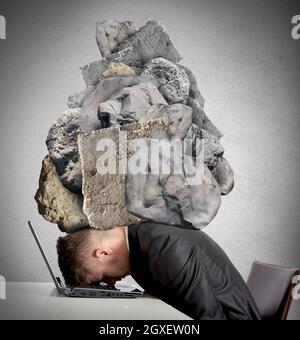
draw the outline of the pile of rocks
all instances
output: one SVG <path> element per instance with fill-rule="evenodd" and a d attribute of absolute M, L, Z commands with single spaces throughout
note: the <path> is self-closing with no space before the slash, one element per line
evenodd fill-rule
<path fill-rule="evenodd" d="M 224 156 L 224 150 L 220 142 L 222 134 L 204 113 L 204 100 L 198 88 L 196 79 L 191 70 L 179 63 L 181 58 L 164 27 L 156 21 L 151 21 L 139 29 L 133 22 L 102 21 L 97 23 L 96 40 L 103 58 L 83 66 L 81 70 L 86 89 L 69 97 L 67 110 L 62 113 L 50 129 L 46 142 L 49 154 L 44 158 L 39 184 L 39 188 L 35 196 L 40 214 L 49 221 L 57 224 L 62 231 L 70 232 L 88 225 L 95 228 L 105 229 L 146 220 L 176 225 L 188 228 L 203 228 L 216 216 L 221 203 L 221 195 L 226 195 L 232 190 L 234 183 L 233 171 Z M 198 180 L 197 184 L 192 184 L 185 170 L 181 173 L 157 174 L 152 171 L 150 161 L 146 165 L 148 173 L 133 174 L 113 173 L 108 174 L 97 172 L 97 164 L 99 153 L 97 146 L 99 141 L 108 139 L 121 146 L 120 132 L 126 133 L 126 147 L 124 152 L 119 146 L 114 150 L 118 161 L 126 154 L 128 160 L 133 157 L 134 143 L 137 139 L 154 140 L 162 142 L 188 139 L 192 141 L 191 148 L 185 151 L 185 163 L 178 166 L 195 166 L 197 157 L 201 152 L 203 163 L 197 165 L 202 172 L 197 172 Z M 162 163 L 169 161 L 167 154 L 159 154 Z M 200 151 L 196 146 L 200 139 L 202 147 Z M 146 149 L 139 152 L 147 153 Z"/>

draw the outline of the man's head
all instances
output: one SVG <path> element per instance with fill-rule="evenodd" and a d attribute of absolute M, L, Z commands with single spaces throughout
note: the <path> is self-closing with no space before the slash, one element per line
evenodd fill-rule
<path fill-rule="evenodd" d="M 64 237 L 60 237 L 57 242 L 58 263 L 65 280 L 69 284 L 78 284 L 83 283 L 87 284 L 99 282 L 104 282 L 113 286 L 115 282 L 130 274 L 130 260 L 128 247 L 126 237 L 125 227 L 120 227 L 105 231 L 89 228 L 85 228 L 77 231 Z"/>

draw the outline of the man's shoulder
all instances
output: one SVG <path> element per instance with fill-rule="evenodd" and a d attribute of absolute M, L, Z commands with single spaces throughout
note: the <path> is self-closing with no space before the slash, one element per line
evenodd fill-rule
<path fill-rule="evenodd" d="M 136 234 L 140 237 L 146 236 L 149 237 L 149 236 L 156 237 L 156 236 L 160 237 L 171 235 L 175 237 L 177 236 L 180 237 L 182 233 L 183 229 L 176 226 L 174 226 L 152 222 L 146 221 L 147 222 L 142 222 L 138 224 L 129 225 L 128 228 L 129 232 L 134 233 L 138 233 Z M 189 230 L 185 230 L 185 234 L 190 231 Z"/>
<path fill-rule="evenodd" d="M 180 236 L 176 227 L 160 224 L 149 222 L 144 222 L 136 225 L 129 226 L 128 231 L 134 235 L 134 243 L 139 245 L 139 255 L 144 258 L 144 260 L 148 262 L 149 266 L 156 271 L 159 271 L 159 267 L 162 271 L 168 272 L 169 276 L 172 277 L 183 267 L 188 260 L 194 247 L 188 240 Z"/>
<path fill-rule="evenodd" d="M 189 240 L 189 238 L 184 237 L 188 232 L 188 230 L 184 230 L 177 227 L 151 222 L 143 222 L 137 225 L 128 226 L 128 231 L 131 235 L 132 240 L 137 244 L 142 252 L 153 258 L 159 256 L 168 262 L 169 258 L 181 257 L 181 261 L 186 261 L 193 245 Z"/>

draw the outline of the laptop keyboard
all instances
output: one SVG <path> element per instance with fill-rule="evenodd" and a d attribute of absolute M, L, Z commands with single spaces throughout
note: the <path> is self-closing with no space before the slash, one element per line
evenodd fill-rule
<path fill-rule="evenodd" d="M 97 284 L 81 285 L 68 285 L 68 288 L 72 289 L 77 288 L 84 288 L 95 289 L 108 290 L 112 290 L 119 291 L 118 289 L 113 286 L 109 286 L 104 284 L 99 283 L 101 284 Z"/>

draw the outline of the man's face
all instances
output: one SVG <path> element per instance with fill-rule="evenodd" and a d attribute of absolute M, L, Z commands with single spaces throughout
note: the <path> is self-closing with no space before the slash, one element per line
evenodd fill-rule
<path fill-rule="evenodd" d="M 125 259 L 119 259 L 117 254 L 114 252 L 110 252 L 104 249 L 99 249 L 95 251 L 96 255 L 92 256 L 86 260 L 86 262 L 84 266 L 86 273 L 84 281 L 88 284 L 103 282 L 111 286 L 125 277 L 130 274 L 126 265 Z"/>

